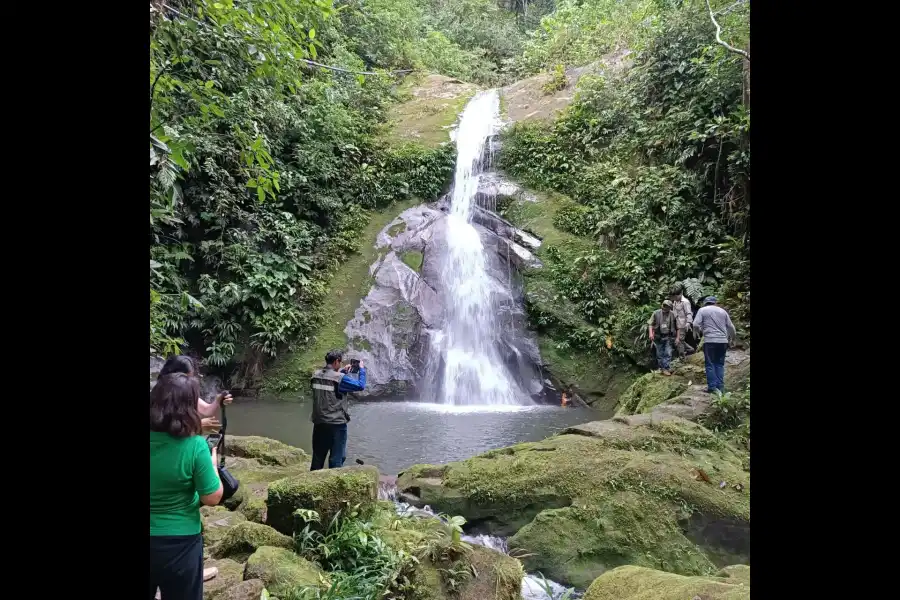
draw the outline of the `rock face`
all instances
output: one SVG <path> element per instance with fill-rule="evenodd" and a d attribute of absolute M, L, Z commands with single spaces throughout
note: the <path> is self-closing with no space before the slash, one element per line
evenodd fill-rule
<path fill-rule="evenodd" d="M 278 596 L 294 593 L 296 589 L 306 587 L 323 588 L 327 587 L 328 577 L 318 566 L 287 549 L 264 546 L 259 549 L 250 556 L 245 566 L 244 575 L 245 580 L 259 579 L 263 581 L 267 590 L 273 595 Z"/>
<path fill-rule="evenodd" d="M 714 577 L 688 577 L 671 573 L 635 566 L 625 566 L 614 569 L 597 578 L 587 590 L 583 600 L 689 600 L 699 598 L 706 600 L 750 600 L 750 590 L 749 567 L 744 564 L 725 568 Z"/>
<path fill-rule="evenodd" d="M 348 506 L 360 505 L 367 506 L 376 501 L 379 474 L 377 468 L 370 466 L 358 466 L 308 472 L 278 480 L 269 485 L 267 501 L 267 523 L 282 533 L 289 535 L 293 534 L 294 512 L 297 508 L 312 509 L 319 513 L 321 527 L 327 527 L 337 513 Z"/>
<path fill-rule="evenodd" d="M 416 394 L 424 400 L 429 400 L 440 386 L 441 362 L 431 351 L 433 341 L 440 336 L 444 317 L 446 292 L 443 282 L 444 265 L 442 259 L 446 254 L 446 203 L 434 205 L 422 205 L 406 210 L 379 234 L 377 247 L 385 252 L 369 270 L 374 283 L 344 331 L 349 340 L 348 356 L 364 360 L 367 367 L 367 388 L 359 397 Z M 531 251 L 541 245 L 538 238 L 518 229 L 494 214 L 479 208 L 474 221 L 485 248 L 488 269 L 500 298 L 499 309 L 510 325 L 502 331 L 501 353 L 510 371 L 518 377 L 520 385 L 534 395 L 539 395 L 543 389 L 539 352 L 533 336 L 527 332 L 519 269 L 541 265 Z"/>
<path fill-rule="evenodd" d="M 265 583 L 259 579 L 252 579 L 242 582 L 234 587 L 228 589 L 220 595 L 220 600 L 260 600 L 262 593 L 265 588 Z"/>
<path fill-rule="evenodd" d="M 418 465 L 410 468 L 397 480 L 400 491 L 417 505 L 430 505 L 434 510 L 467 517 L 471 531 L 513 536 L 508 540 L 510 549 L 530 554 L 523 559 L 527 571 L 537 571 L 562 584 L 584 587 L 607 570 L 626 564 L 657 567 L 685 575 L 701 575 L 716 566 L 749 561 L 749 473 L 743 470 L 745 455 L 694 423 L 670 416 L 635 425 L 608 421 L 573 428 L 541 442 L 520 444 L 446 466 Z"/>

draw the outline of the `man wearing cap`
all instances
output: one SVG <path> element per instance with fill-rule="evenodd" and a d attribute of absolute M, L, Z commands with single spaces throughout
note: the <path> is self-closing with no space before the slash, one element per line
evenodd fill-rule
<path fill-rule="evenodd" d="M 691 304 L 690 300 L 683 295 L 683 288 L 680 284 L 673 287 L 670 292 L 670 299 L 673 304 L 672 310 L 675 315 L 677 328 L 676 338 L 674 341 L 674 347 L 678 352 L 679 356 L 683 357 L 694 352 L 694 348 L 687 343 L 685 339 L 688 330 L 692 327 L 693 319 Z"/>
<path fill-rule="evenodd" d="M 649 327 L 649 338 L 655 345 L 658 364 L 663 374 L 667 376 L 671 376 L 670 365 L 672 353 L 672 342 L 677 336 L 677 324 L 675 316 L 672 310 L 673 304 L 670 300 L 664 300 L 661 309 L 655 310 L 648 323 Z"/>
<path fill-rule="evenodd" d="M 727 312 L 716 305 L 717 299 L 713 295 L 706 299 L 694 318 L 693 324 L 694 330 L 702 335 L 707 383 L 707 391 L 711 393 L 717 391 L 724 394 L 724 371 L 726 351 L 730 343 L 736 337 L 736 330 Z"/>

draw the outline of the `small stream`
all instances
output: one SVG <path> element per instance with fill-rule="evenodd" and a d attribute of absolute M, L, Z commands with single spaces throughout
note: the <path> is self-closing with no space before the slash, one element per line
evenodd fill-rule
<path fill-rule="evenodd" d="M 523 600 L 562 600 L 568 588 L 535 574 L 526 574 L 522 581 L 521 594 Z M 392 501 L 396 504 L 398 515 L 409 518 L 440 518 L 431 511 L 427 506 L 421 509 L 412 506 L 404 502 L 399 501 L 396 487 L 382 483 L 379 487 L 379 499 Z M 487 535 L 463 535 L 462 540 L 470 544 L 483 546 L 504 554 L 509 554 L 505 538 Z M 582 598 L 583 592 L 575 590 L 568 598 L 575 600 Z"/>

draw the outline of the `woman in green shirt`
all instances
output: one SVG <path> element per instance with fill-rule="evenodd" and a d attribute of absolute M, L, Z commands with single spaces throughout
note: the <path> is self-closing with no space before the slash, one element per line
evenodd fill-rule
<path fill-rule="evenodd" d="M 206 441 L 201 435 L 201 418 L 196 408 L 200 393 L 198 380 L 182 372 L 161 376 L 150 393 L 150 571 L 147 599 L 152 600 L 158 587 L 162 600 L 203 600 L 203 545 L 201 531 L 200 505 L 215 506 L 221 500 L 223 489 L 218 475 L 216 449 L 210 450 Z"/>

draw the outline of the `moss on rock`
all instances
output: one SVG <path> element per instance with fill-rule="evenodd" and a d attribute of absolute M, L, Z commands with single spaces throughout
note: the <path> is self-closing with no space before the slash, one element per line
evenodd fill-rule
<path fill-rule="evenodd" d="M 264 582 L 267 590 L 273 595 L 286 596 L 297 592 L 298 588 L 314 587 L 319 588 L 327 588 L 330 584 L 328 577 L 318 565 L 306 560 L 289 550 L 281 548 L 264 546 L 257 550 L 248 558 L 244 572 L 244 580 L 259 579 Z"/>
<path fill-rule="evenodd" d="M 592 583 L 584 596 L 584 600 L 688 600 L 699 597 L 705 600 L 750 600 L 750 582 L 739 577 L 710 577 L 684 576 L 637 566 L 623 566 L 603 574 Z M 743 570 L 736 571 L 743 576 Z"/>
<path fill-rule="evenodd" d="M 379 472 L 375 466 L 363 466 L 313 471 L 275 481 L 269 485 L 267 501 L 267 523 L 282 533 L 289 534 L 293 532 L 293 513 L 297 508 L 313 509 L 319 513 L 321 526 L 327 527 L 336 514 L 345 507 L 360 504 L 366 507 L 376 501 Z"/>
<path fill-rule="evenodd" d="M 519 600 L 521 596 L 521 588 L 524 572 L 522 563 L 516 559 L 496 551 L 480 546 L 472 546 L 467 559 L 474 575 L 461 589 L 458 596 L 459 600 Z"/>
<path fill-rule="evenodd" d="M 608 568 L 633 561 L 691 575 L 706 575 L 726 557 L 740 556 L 749 538 L 749 474 L 742 469 L 745 455 L 700 426 L 676 417 L 630 426 L 622 423 L 594 429 L 601 434 L 565 433 L 540 442 L 519 444 L 441 467 L 420 465 L 409 468 L 398 480 L 398 488 L 438 511 L 465 516 L 477 528 L 502 536 L 523 530 L 509 541 L 511 545 L 535 556 L 525 559 L 526 565 L 566 583 L 588 584 L 592 576 Z M 711 480 L 703 480 L 700 470 Z"/>
<path fill-rule="evenodd" d="M 216 558 L 227 558 L 244 559 L 261 547 L 266 546 L 285 548 L 293 548 L 293 542 L 291 538 L 266 525 L 246 521 L 240 523 L 229 529 L 212 554 Z"/>
<path fill-rule="evenodd" d="M 240 563 L 231 559 L 222 559 L 220 560 L 208 560 L 204 562 L 204 568 L 209 568 L 214 567 L 218 569 L 218 573 L 216 577 L 203 583 L 203 590 L 204 600 L 216 600 L 220 599 L 225 591 L 237 585 L 242 581 L 244 572 L 244 566 Z"/>
<path fill-rule="evenodd" d="M 645 413 L 649 412 L 655 407 L 677 396 L 688 388 L 687 381 L 678 376 L 665 376 L 660 373 L 648 373 L 637 379 L 620 397 L 618 408 L 616 412 L 616 416 Z"/>
<path fill-rule="evenodd" d="M 261 496 L 254 495 L 253 490 L 250 490 L 250 496 L 239 506 L 238 511 L 245 516 L 246 520 L 256 523 L 264 524 L 266 521 L 266 500 L 264 494 Z"/>
<path fill-rule="evenodd" d="M 252 579 L 242 582 L 235 586 L 224 591 L 219 598 L 219 600 L 260 600 L 262 593 L 265 588 L 264 582 L 259 579 Z"/>
<path fill-rule="evenodd" d="M 261 464 L 266 465 L 287 466 L 310 461 L 310 456 L 300 448 L 293 447 L 274 439 L 257 436 L 227 436 L 227 451 L 231 456 L 256 459 Z"/>
<path fill-rule="evenodd" d="M 201 514 L 204 546 L 208 548 L 213 548 L 224 538 L 229 530 L 246 520 L 245 515 L 230 511 L 225 507 L 221 506 L 209 507 L 205 506 L 200 509 Z"/>

